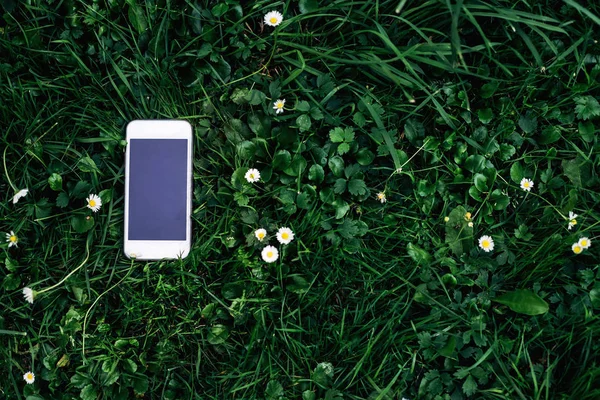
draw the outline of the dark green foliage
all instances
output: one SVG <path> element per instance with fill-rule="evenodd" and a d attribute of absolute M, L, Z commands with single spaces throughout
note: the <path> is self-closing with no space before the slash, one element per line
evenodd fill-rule
<path fill-rule="evenodd" d="M 10 399 L 300 399 L 594 399 L 599 398 L 600 217 L 599 140 L 600 7 L 590 1 L 315 1 L 269 2 L 160 0 L 28 1 L 0 0 L 0 141 L 2 153 L 0 233 L 16 232 L 18 248 L 2 241 L 0 259 L 0 397 Z M 193 249 L 186 260 L 151 262 L 129 261 L 122 253 L 125 125 L 132 119 L 183 118 L 194 126 Z M 264 264 L 259 253 L 267 242 L 280 248 L 280 260 Z M 279 246 L 274 233 L 284 225 L 294 230 L 294 242 Z M 275 28 L 263 24 L 265 12 L 282 11 L 285 20 Z M 40 291 L 60 283 L 31 303 L 23 300 L 23 286 Z M 84 207 L 88 194 L 98 193 L 104 206 L 96 213 Z M 592 239 L 591 247 L 576 256 L 570 246 L 584 236 Z M 491 235 L 496 246 L 489 254 L 477 247 L 480 236 Z M 260 170 L 261 180 L 250 185 L 243 176 L 250 167 Z M 26 186 L 30 194 L 13 205 L 13 194 Z M 31 369 L 37 376 L 34 385 L 26 385 L 22 375 Z M 519 188 L 523 177 L 535 182 L 530 193 Z M 276 114 L 272 103 L 285 98 L 285 112 Z M 567 230 L 569 211 L 577 213 L 577 225 Z M 262 243 L 253 234 L 259 227 L 269 232 Z M 385 204 L 374 196 L 385 193 Z"/>

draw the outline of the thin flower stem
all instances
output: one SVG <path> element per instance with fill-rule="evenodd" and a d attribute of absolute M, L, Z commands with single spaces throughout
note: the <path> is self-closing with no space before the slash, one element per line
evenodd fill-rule
<path fill-rule="evenodd" d="M 10 179 L 7 168 L 6 161 L 6 154 L 8 147 L 9 146 L 6 146 L 3 155 L 3 162 L 5 174 L 8 181 L 8 182 L 15 192 L 17 192 L 17 188 L 15 187 Z"/>
<path fill-rule="evenodd" d="M 89 258 L 89 243 L 90 242 L 86 241 L 86 256 L 82 263 L 67 275 L 60 281 L 54 285 L 42 290 L 38 291 L 36 291 L 36 294 L 40 294 L 51 290 L 59 286 L 63 283 L 71 276 L 76 272 L 82 267 L 83 267 Z"/>
<path fill-rule="evenodd" d="M 68 214 L 72 214 L 75 210 L 75 212 L 78 211 L 83 210 L 88 207 L 87 206 L 83 206 L 78 209 L 58 214 L 53 215 L 46 217 L 34 219 L 35 222 L 41 221 L 53 218 L 64 215 Z"/>

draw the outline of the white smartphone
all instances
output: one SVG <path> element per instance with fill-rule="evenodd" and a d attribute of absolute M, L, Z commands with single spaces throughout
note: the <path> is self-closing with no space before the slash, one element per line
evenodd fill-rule
<path fill-rule="evenodd" d="M 192 142 L 192 127 L 188 122 L 180 120 L 136 120 L 128 124 L 126 130 L 125 198 L 124 226 L 125 230 L 124 251 L 127 257 L 146 260 L 185 258 L 189 253 L 191 245 L 191 209 L 193 149 Z"/>

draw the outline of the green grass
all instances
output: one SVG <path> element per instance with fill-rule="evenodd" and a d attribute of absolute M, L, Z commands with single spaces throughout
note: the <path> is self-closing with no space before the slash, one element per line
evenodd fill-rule
<path fill-rule="evenodd" d="M 595 399 L 600 397 L 600 263 L 600 178 L 599 37 L 600 8 L 591 2 L 561 1 L 310 1 L 276 2 L 129 0 L 4 2 L 0 0 L 0 140 L 3 157 L 0 178 L 0 265 L 0 397 L 10 399 L 328 399 Z M 186 118 L 194 127 L 193 247 L 184 261 L 134 262 L 123 256 L 124 130 L 130 119 Z M 280 249 L 280 259 L 271 265 L 262 262 L 254 230 L 263 226 L 275 246 L 274 232 L 283 225 L 292 228 L 297 239 Z M 261 26 L 265 12 L 279 9 L 285 18 L 279 27 Z M 105 203 L 96 215 L 84 207 L 88 193 L 100 193 Z M 481 235 L 492 235 L 496 247 L 487 254 L 476 246 Z M 242 178 L 248 167 L 261 170 L 262 180 L 252 186 Z M 582 237 L 591 238 L 592 246 L 576 256 L 570 246 Z M 42 292 L 31 305 L 22 299 L 24 286 Z M 9 248 L 3 233 L 15 231 L 19 246 Z M 286 98 L 285 113 L 275 115 L 272 103 Z M 518 187 L 523 176 L 534 180 L 531 193 Z M 567 230 L 569 210 L 579 214 L 575 228 Z M 30 194 L 13 205 L 12 196 L 24 187 Z M 27 385 L 22 376 L 27 370 L 36 373 L 35 384 Z M 524 297 L 507 305 L 503 298 L 525 292 Z M 378 191 L 387 194 L 385 205 L 375 199 Z M 463 216 L 472 212 L 472 228 Z"/>

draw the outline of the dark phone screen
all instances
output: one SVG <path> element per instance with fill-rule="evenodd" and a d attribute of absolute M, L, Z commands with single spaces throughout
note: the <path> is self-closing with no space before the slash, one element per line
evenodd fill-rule
<path fill-rule="evenodd" d="M 129 145 L 130 158 L 129 165 L 129 225 L 128 240 L 186 240 L 187 175 L 188 145 L 187 139 L 131 139 Z"/>

